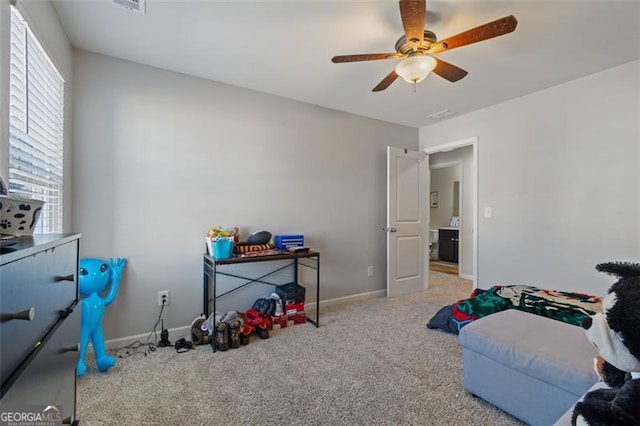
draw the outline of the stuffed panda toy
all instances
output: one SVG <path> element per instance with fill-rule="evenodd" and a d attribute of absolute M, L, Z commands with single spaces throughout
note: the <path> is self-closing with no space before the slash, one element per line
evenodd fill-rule
<path fill-rule="evenodd" d="M 597 349 L 603 362 L 596 364 L 596 368 L 607 387 L 590 391 L 584 397 L 574 408 L 572 419 L 572 425 L 587 425 L 591 426 L 640 425 L 640 263 L 609 262 L 597 265 L 596 270 L 618 277 L 618 281 L 611 286 L 602 302 L 602 312 L 590 317 L 585 318 L 582 325 L 586 332 L 587 337 Z"/>

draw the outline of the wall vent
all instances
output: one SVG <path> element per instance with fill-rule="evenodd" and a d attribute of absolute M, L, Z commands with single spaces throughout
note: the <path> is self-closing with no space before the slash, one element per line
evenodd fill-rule
<path fill-rule="evenodd" d="M 427 119 L 438 120 L 454 115 L 455 113 L 447 109 L 446 109 L 439 111 L 428 116 L 427 115 Z"/>
<path fill-rule="evenodd" d="M 114 3 L 118 5 L 133 11 L 138 12 L 145 14 L 146 4 L 146 0 L 113 0 Z"/>

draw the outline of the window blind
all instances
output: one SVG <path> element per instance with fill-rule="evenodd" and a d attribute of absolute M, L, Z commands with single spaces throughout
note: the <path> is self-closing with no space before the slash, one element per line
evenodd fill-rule
<path fill-rule="evenodd" d="M 63 220 L 63 149 L 64 109 L 64 80 L 16 8 L 11 7 L 10 65 L 9 112 L 9 193 L 13 196 L 40 200 L 45 202 L 34 233 L 62 232 Z"/>

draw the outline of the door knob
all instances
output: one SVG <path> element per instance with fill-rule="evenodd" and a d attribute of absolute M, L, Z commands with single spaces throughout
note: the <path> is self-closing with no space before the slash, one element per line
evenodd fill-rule
<path fill-rule="evenodd" d="M 389 232 L 397 232 L 397 229 L 392 227 L 383 227 L 382 230 Z"/>

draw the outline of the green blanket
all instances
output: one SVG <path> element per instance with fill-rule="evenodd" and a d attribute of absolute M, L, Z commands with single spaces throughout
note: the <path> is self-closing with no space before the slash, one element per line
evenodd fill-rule
<path fill-rule="evenodd" d="M 517 309 L 539 315 L 574 325 L 580 326 L 584 318 L 601 311 L 601 299 L 596 296 L 579 293 L 548 290 L 530 286 L 518 286 L 495 286 L 474 296 L 455 303 L 453 311 L 458 320 L 476 319 L 497 312 L 508 309 Z"/>

